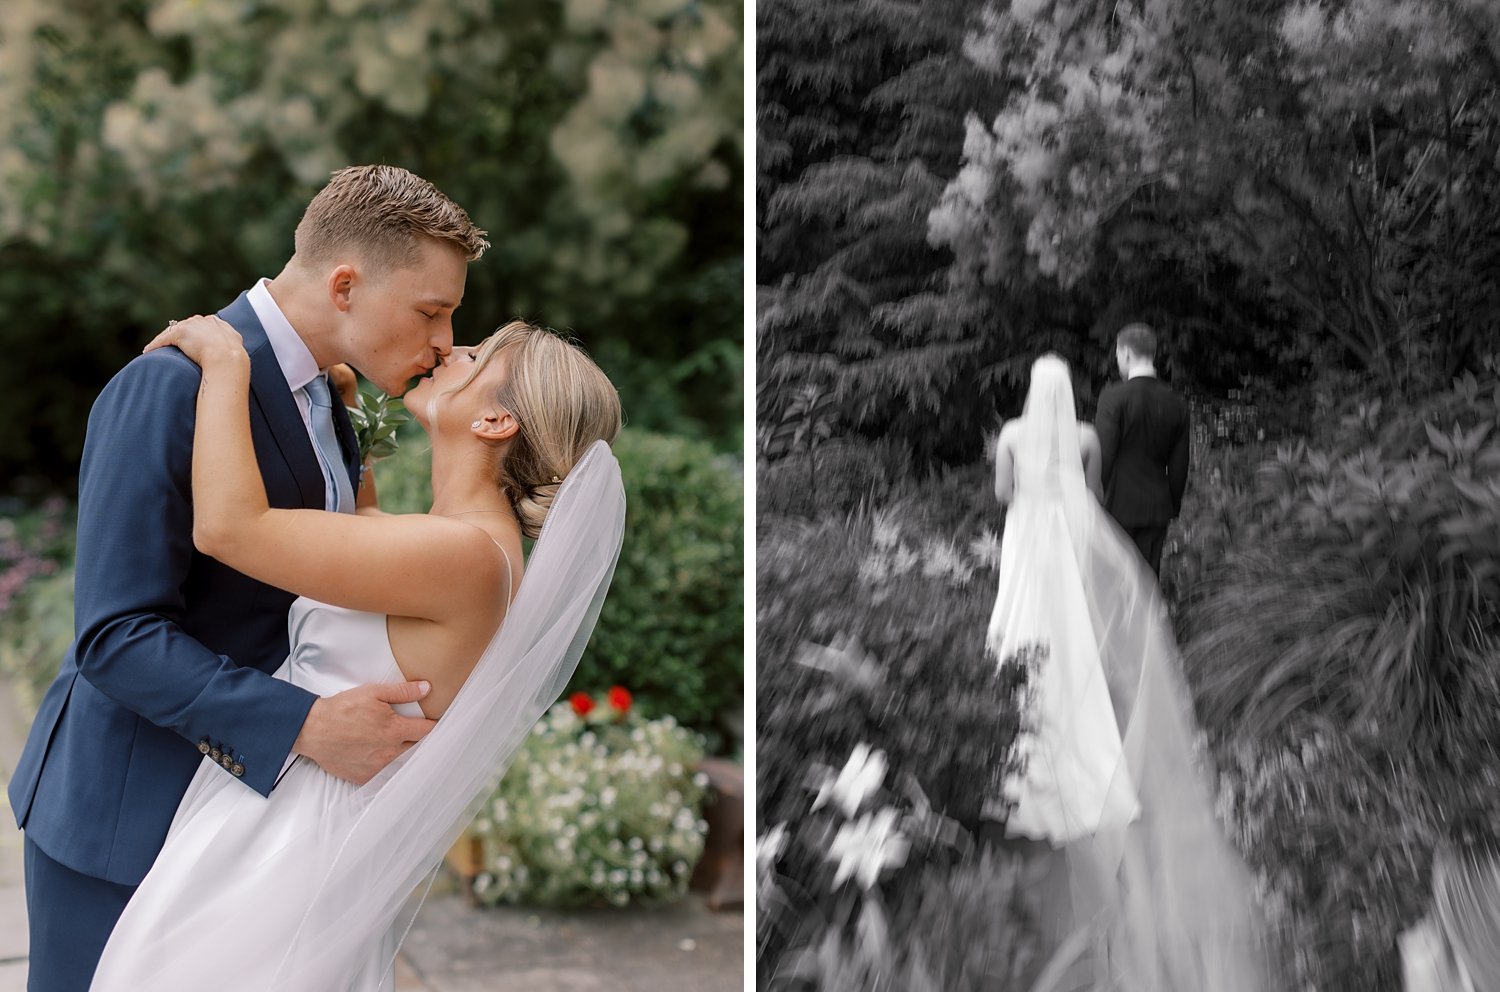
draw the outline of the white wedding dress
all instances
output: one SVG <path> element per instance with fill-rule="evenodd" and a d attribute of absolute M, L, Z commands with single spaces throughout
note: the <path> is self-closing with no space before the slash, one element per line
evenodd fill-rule
<path fill-rule="evenodd" d="M 220 992 L 237 989 L 237 972 L 229 966 L 246 931 L 254 932 L 259 955 L 270 947 L 286 947 L 300 919 L 258 880 L 258 866 L 301 836 L 315 829 L 330 808 L 352 797 L 357 788 L 293 754 L 269 797 L 261 797 L 206 757 L 183 796 L 161 853 L 113 930 L 91 987 L 92 991 L 118 990 L 213 988 Z M 295 600 L 288 615 L 291 654 L 275 676 L 324 697 L 361 685 L 404 680 L 387 640 L 387 616 L 344 609 L 305 598 Z M 389 964 L 395 952 L 395 934 L 373 933 L 366 963 L 338 992 L 386 992 L 394 987 Z M 202 961 L 180 952 L 194 944 L 181 938 L 205 927 L 219 932 L 223 941 L 201 943 Z M 421 717 L 419 704 L 396 704 L 398 714 Z M 266 940 L 278 928 L 286 930 L 286 940 Z M 150 947 L 180 948 L 164 958 Z"/>
<path fill-rule="evenodd" d="M 1052 871 L 1032 889 L 1041 901 L 1044 938 L 1054 949 L 1081 933 L 1090 949 L 1070 973 L 1095 988 L 1137 992 L 1255 992 L 1277 988 L 1264 922 L 1255 901 L 1253 875 L 1225 836 L 1215 814 L 1210 774 L 1202 762 L 1190 697 L 1181 676 L 1173 635 L 1150 569 L 1086 488 L 1070 377 L 1063 360 L 1050 355 L 1037 361 L 1013 449 L 1014 493 L 1004 528 L 997 595 L 986 643 L 997 662 L 1030 645 L 1042 649 L 1023 696 L 1022 770 L 1006 795 L 1014 804 L 1005 833 L 1049 844 L 1039 856 Z"/>
<path fill-rule="evenodd" d="M 428 735 L 361 787 L 337 780 L 306 759 L 291 760 L 268 798 L 261 796 L 206 759 L 182 799 L 161 853 L 114 929 L 95 974 L 92 992 L 374 992 L 393 988 L 394 953 L 414 917 L 416 899 L 448 850 L 485 801 L 533 727 L 566 687 L 593 630 L 619 556 L 625 519 L 625 495 L 617 461 L 601 440 L 582 457 L 560 487 L 504 621 L 454 699 Z M 289 612 L 290 656 L 276 675 L 324 696 L 358 685 L 401 679 L 386 633 L 386 618 L 299 598 Z M 398 711 L 421 715 L 411 703 Z"/>

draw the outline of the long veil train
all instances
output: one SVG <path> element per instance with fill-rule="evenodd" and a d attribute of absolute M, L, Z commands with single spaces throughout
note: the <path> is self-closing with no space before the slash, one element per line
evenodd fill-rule
<path fill-rule="evenodd" d="M 1030 692 L 1031 733 L 1022 741 L 1026 762 L 1008 832 L 1050 842 L 1062 864 L 1044 895 L 1048 928 L 1057 940 L 1082 930 L 1096 938 L 1088 966 L 1095 988 L 1145 992 L 1258 992 L 1270 988 L 1274 969 L 1250 871 L 1215 818 L 1213 792 L 1171 629 L 1153 577 L 1131 543 L 1087 491 L 1079 449 L 1079 434 L 1067 364 L 1050 355 L 1037 361 L 1015 445 L 1015 497 L 1006 520 L 998 593 L 987 644 L 998 660 L 1031 643 L 1045 646 Z"/>

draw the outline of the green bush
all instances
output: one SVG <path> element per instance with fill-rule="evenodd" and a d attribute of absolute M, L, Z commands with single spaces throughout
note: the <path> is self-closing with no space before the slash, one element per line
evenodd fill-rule
<path fill-rule="evenodd" d="M 668 714 L 708 735 L 714 748 L 726 743 L 718 734 L 735 734 L 743 699 L 743 501 L 740 475 L 703 442 L 627 429 L 613 447 L 621 466 L 628 503 L 624 548 L 592 642 L 571 685 L 585 692 L 601 685 L 621 684 L 632 691 L 643 710 L 655 715 Z"/>
<path fill-rule="evenodd" d="M 626 532 L 620 560 L 594 636 L 568 691 L 588 691 L 600 685 L 623 684 L 646 712 L 668 714 L 708 735 L 716 746 L 735 733 L 731 715 L 740 713 L 743 696 L 742 573 L 742 500 L 740 479 L 706 443 L 626 428 L 615 443 L 627 497 Z M 430 443 L 420 431 L 405 432 L 398 452 L 375 468 L 381 506 L 392 512 L 425 512 L 430 505 Z"/>

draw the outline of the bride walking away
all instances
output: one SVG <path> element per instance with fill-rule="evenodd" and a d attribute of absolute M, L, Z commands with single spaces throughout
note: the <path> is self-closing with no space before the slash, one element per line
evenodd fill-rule
<path fill-rule="evenodd" d="M 1137 992 L 1276 990 L 1268 981 L 1270 948 L 1255 900 L 1254 879 L 1215 818 L 1211 772 L 1200 764 L 1195 722 L 1172 635 L 1149 564 L 1099 504 L 1099 441 L 1091 426 L 1078 422 L 1068 366 L 1057 356 L 1044 356 L 1033 364 L 1024 413 L 1003 428 L 997 443 L 996 491 L 1008 508 L 1000 558 L 999 586 L 986 641 L 997 663 L 1033 645 L 1042 649 L 1029 675 L 1020 752 L 1023 764 L 1006 833 L 1045 842 L 1057 850 L 1062 866 L 1042 888 L 1044 943 L 1088 933 L 1090 950 L 1084 962 L 1094 986 Z"/>

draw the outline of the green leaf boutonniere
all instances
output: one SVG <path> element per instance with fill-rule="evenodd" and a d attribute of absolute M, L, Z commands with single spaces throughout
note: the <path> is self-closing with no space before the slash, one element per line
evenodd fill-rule
<path fill-rule="evenodd" d="M 362 464 L 372 464 L 395 453 L 398 447 L 397 429 L 412 419 L 399 398 L 390 396 L 378 390 L 362 388 L 359 393 L 359 405 L 348 407 L 349 416 L 357 436 Z"/>

